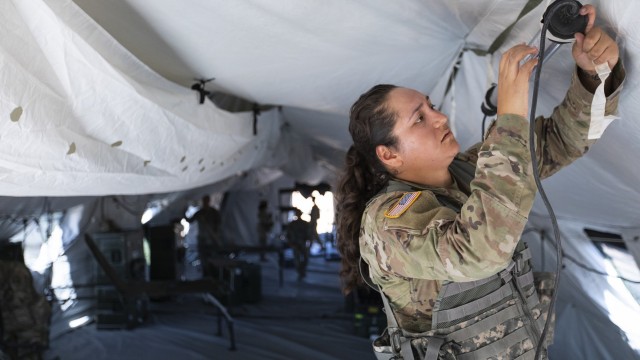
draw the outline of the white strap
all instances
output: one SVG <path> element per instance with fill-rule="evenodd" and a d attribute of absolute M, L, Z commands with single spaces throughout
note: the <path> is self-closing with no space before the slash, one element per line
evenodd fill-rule
<path fill-rule="evenodd" d="M 605 115 L 606 98 L 604 90 L 606 80 L 611 72 L 607 62 L 602 63 L 604 64 L 594 64 L 599 77 L 601 81 L 594 94 L 591 106 L 591 120 L 588 135 L 588 139 L 599 139 L 610 123 L 614 120 L 620 118 L 612 115 Z"/>

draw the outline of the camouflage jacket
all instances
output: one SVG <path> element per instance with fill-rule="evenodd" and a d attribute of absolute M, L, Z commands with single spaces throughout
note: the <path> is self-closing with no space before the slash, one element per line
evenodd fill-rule
<path fill-rule="evenodd" d="M 369 266 L 370 277 L 387 295 L 401 327 L 412 332 L 430 331 L 433 306 L 444 281 L 464 282 L 480 279 L 496 274 L 507 266 L 518 243 L 534 201 L 536 190 L 529 151 L 529 123 L 521 116 L 508 114 L 499 116 L 490 128 L 483 142 L 458 155 L 452 166 L 461 161 L 473 164 L 475 172 L 470 183 L 456 177 L 451 188 L 434 188 L 394 180 L 368 203 L 363 214 L 359 243 L 362 258 Z M 548 177 L 584 154 L 595 140 L 588 140 L 592 94 L 584 88 L 575 71 L 570 87 L 563 102 L 555 109 L 549 118 L 540 117 L 536 119 L 536 147 L 540 178 Z M 615 114 L 625 73 L 620 61 L 613 71 L 615 91 L 607 97 L 606 114 Z M 459 212 L 443 205 L 442 198 L 459 205 Z M 396 191 L 407 186 L 413 190 Z"/>

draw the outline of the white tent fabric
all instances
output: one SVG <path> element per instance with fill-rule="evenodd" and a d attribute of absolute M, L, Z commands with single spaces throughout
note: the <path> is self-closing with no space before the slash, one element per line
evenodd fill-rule
<path fill-rule="evenodd" d="M 347 130 L 349 105 L 363 92 L 376 83 L 391 83 L 418 89 L 430 95 L 446 114 L 463 149 L 481 139 L 481 103 L 490 84 L 496 81 L 500 53 L 517 43 L 529 41 L 539 28 L 545 1 L 520 20 L 495 54 L 481 55 L 504 29 L 515 21 L 526 2 L 513 0 L 441 1 L 334 0 L 318 2 L 284 1 L 128 0 L 8 0 L 0 2 L 0 82 L 0 195 L 14 199 L 0 204 L 3 214 L 39 214 L 44 211 L 36 196 L 59 197 L 52 208 L 61 209 L 65 198 L 69 207 L 92 200 L 81 196 L 136 195 L 175 200 L 175 209 L 167 208 L 156 221 L 170 219 L 183 210 L 181 206 L 207 192 L 234 191 L 233 221 L 240 245 L 256 244 L 252 221 L 255 199 L 239 193 L 245 189 L 254 193 L 283 174 L 296 181 L 315 184 L 323 180 L 333 184 L 350 141 Z M 640 226 L 640 168 L 636 156 L 640 151 L 640 76 L 637 64 L 640 53 L 640 27 L 634 15 L 640 12 L 640 2 L 631 0 L 595 1 L 599 24 L 617 38 L 628 75 L 620 101 L 619 119 L 611 124 L 600 141 L 583 158 L 543 183 L 561 224 L 565 249 L 602 272 L 608 268 L 581 231 L 586 225 L 621 234 L 638 263 Z M 601 277 L 588 282 L 581 271 L 568 264 L 558 312 L 560 320 L 553 353 L 559 358 L 570 358 L 578 352 L 584 358 L 640 358 L 640 335 L 625 320 L 640 318 L 638 307 L 621 288 Z M 565 93 L 573 66 L 569 45 L 563 46 L 543 67 L 537 114 L 549 114 Z M 198 93 L 189 88 L 198 79 L 213 79 L 205 89 L 234 95 L 255 104 L 275 106 L 258 114 L 255 133 L 253 112 L 230 113 L 215 106 L 209 99 L 199 105 Z M 531 227 L 548 230 L 548 214 L 539 200 L 534 206 Z M 17 230 L 12 216 L 5 237 Z M 622 318 L 612 312 L 615 307 L 627 310 Z M 455 70 L 456 75 L 448 92 L 446 88 Z M 65 234 L 70 239 L 81 232 Z"/>
<path fill-rule="evenodd" d="M 560 340 L 563 346 L 554 346 L 550 348 L 552 358 L 563 359 L 567 358 L 598 359 L 635 358 L 639 356 L 637 352 L 640 347 L 640 330 L 636 324 L 640 319 L 640 306 L 620 279 L 602 276 L 586 270 L 570 260 L 563 259 L 564 268 L 561 273 L 559 303 L 556 309 L 557 320 L 556 335 L 556 342 L 569 334 L 574 341 Z M 585 224 L 569 220 L 560 220 L 559 224 L 562 234 L 564 253 L 583 264 L 587 264 L 592 268 L 605 273 L 615 274 L 607 260 L 603 258 L 584 232 Z M 530 226 L 539 230 L 525 234 L 524 238 L 531 246 L 534 255 L 534 265 L 537 271 L 554 271 L 556 262 L 556 251 L 551 242 L 553 231 L 547 218 L 534 215 L 530 220 Z M 615 232 L 612 228 L 595 227 L 595 230 Z M 540 230 L 546 232 L 546 239 L 541 241 Z M 614 323 L 620 330 L 614 330 L 609 326 L 610 322 Z M 629 348 L 624 342 L 623 337 L 629 341 Z M 611 329 L 608 331 L 594 330 L 604 328 Z M 583 347 L 584 343 L 588 343 L 589 347 Z M 636 354 L 630 349 L 636 349 Z M 594 229 L 591 224 L 589 228 Z"/>
<path fill-rule="evenodd" d="M 149 46 L 124 48 L 117 40 L 145 36 L 138 23 L 109 22 L 109 16 L 132 16 L 116 11 L 131 6 L 159 36 L 166 36 L 171 51 L 194 62 L 189 76 L 165 72 L 163 76 L 186 85 L 197 74 L 216 77 L 215 86 L 255 101 L 296 107 L 284 110 L 291 128 L 304 133 L 321 126 L 317 142 L 345 151 L 349 140 L 344 131 L 346 110 L 356 96 L 374 83 L 387 82 L 414 87 L 429 93 L 442 87 L 461 48 L 485 48 L 514 17 L 520 2 L 491 2 L 482 10 L 455 2 L 429 5 L 411 2 L 398 6 L 381 2 L 311 5 L 245 3 L 232 5 L 195 3 L 188 6 L 176 1 L 153 2 L 123 1 L 113 8 L 87 0 L 79 1 L 114 37 L 103 30 L 73 2 L 41 1 L 3 2 L 3 31 L 15 35 L 2 38 L 3 84 L 2 113 L 11 120 L 2 122 L 4 141 L 0 144 L 3 164 L 2 193 L 9 196 L 133 194 L 176 191 L 205 185 L 262 165 L 268 139 L 278 141 L 280 123 L 269 112 L 260 115 L 258 136 L 252 136 L 252 114 L 231 114 L 217 109 L 208 102 L 198 106 L 196 93 L 164 79 L 135 57 L 148 58 Z M 586 159 L 549 181 L 550 194 L 563 193 L 557 211 L 579 219 L 618 224 L 634 222 L 640 195 L 634 184 L 640 170 L 626 165 L 634 162 L 640 125 L 632 121 L 639 94 L 632 89 L 637 77 L 631 65 L 620 112 L 622 120 L 614 123 L 608 133 Z M 449 113 L 460 143 L 470 145 L 480 137 L 478 105 L 488 84 L 495 80 L 497 57 L 482 57 L 465 50 L 454 88 L 442 108 Z M 599 6 L 600 16 L 621 38 L 624 60 L 631 60 L 638 46 L 638 28 L 626 14 L 632 12 L 633 2 L 615 1 Z M 539 113 L 548 113 L 565 90 L 571 64 L 567 46 L 545 68 Z M 503 48 L 534 35 L 541 7 L 524 17 Z M 585 194 L 600 193 L 617 206 L 598 212 L 602 198 L 590 196 L 594 203 L 583 204 Z M 163 70 L 161 63 L 174 69 L 172 61 L 162 62 L 170 55 L 154 56 L 149 66 Z M 588 178 L 594 181 L 572 184 L 575 178 Z M 195 24 L 209 24 L 203 29 L 194 28 Z"/>
<path fill-rule="evenodd" d="M 279 125 L 275 114 L 261 116 L 257 136 L 252 135 L 252 114 L 231 114 L 217 109 L 209 101 L 199 107 L 195 92 L 167 81 L 149 69 L 101 29 L 72 2 L 15 1 L 1 3 L 3 33 L 13 34 L 2 38 L 2 112 L 5 116 L 2 127 L 3 139 L 1 146 L 3 174 L 2 189 L 3 195 L 20 196 L 50 195 L 54 196 L 152 193 L 181 190 L 211 183 L 250 168 L 266 154 L 267 138 L 277 138 Z"/>

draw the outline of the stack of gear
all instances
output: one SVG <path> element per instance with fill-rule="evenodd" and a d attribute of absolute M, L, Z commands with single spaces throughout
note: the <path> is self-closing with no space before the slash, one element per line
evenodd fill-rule
<path fill-rule="evenodd" d="M 211 260 L 211 276 L 227 287 L 227 293 L 221 299 L 222 304 L 229 307 L 242 305 L 248 303 L 257 303 L 262 299 L 261 270 L 261 265 L 238 259 L 215 258 Z"/>

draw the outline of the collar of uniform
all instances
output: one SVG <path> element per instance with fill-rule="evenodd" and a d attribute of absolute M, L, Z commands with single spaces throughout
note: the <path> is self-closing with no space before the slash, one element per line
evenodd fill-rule
<path fill-rule="evenodd" d="M 388 184 L 385 192 L 402 191 L 421 191 L 425 190 L 430 191 L 436 194 L 446 195 L 450 196 L 452 191 L 459 191 L 459 188 L 456 179 L 452 176 L 453 183 L 449 186 L 445 188 L 441 187 L 436 187 L 425 185 L 415 183 L 395 178 L 391 179 Z"/>

